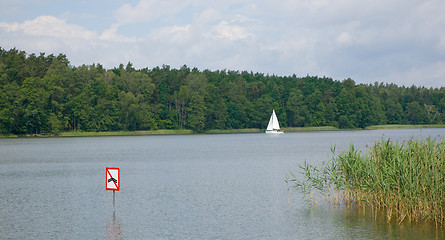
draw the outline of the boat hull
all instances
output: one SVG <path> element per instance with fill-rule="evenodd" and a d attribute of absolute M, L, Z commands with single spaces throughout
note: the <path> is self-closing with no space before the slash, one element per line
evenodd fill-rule
<path fill-rule="evenodd" d="M 266 130 L 265 133 L 271 135 L 277 135 L 284 134 L 284 131 L 270 130 Z"/>

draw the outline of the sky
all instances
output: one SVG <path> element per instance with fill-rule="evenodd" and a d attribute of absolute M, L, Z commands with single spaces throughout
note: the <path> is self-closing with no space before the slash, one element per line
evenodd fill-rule
<path fill-rule="evenodd" d="M 310 76 L 329 77 L 335 80 L 353 79 L 357 84 L 392 83 L 403 86 L 445 87 L 445 1 L 441 0 L 254 0 L 108 0 L 0 0 L 0 47 L 7 50 L 13 48 L 35 54 L 65 54 L 73 66 L 100 64 L 109 69 L 131 62 L 136 69 L 168 65 L 172 68 L 180 68 L 184 65 L 201 70 L 234 70 L 282 76 L 295 75 L 299 77 Z"/>

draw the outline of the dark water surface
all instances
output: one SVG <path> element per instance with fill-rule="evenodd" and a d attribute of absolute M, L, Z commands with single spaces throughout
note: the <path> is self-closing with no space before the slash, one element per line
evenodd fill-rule
<path fill-rule="evenodd" d="M 395 130 L 381 130 L 289 133 L 275 137 L 258 134 L 195 135 L 111 137 L 0 139 L 0 239 L 441 239 L 445 238 L 445 231 L 431 224 L 395 223 L 386 221 L 384 216 L 370 214 L 366 209 L 345 209 L 341 207 L 322 204 L 314 207 L 306 204 L 299 193 L 291 192 L 289 208 L 287 186 L 284 181 L 289 170 L 297 171 L 297 163 L 309 162 L 317 165 L 328 160 L 331 145 L 343 150 L 351 143 L 366 152 L 366 147 L 383 137 L 395 140 L 444 136 L 445 129 L 399 129 Z M 116 211 L 114 215 L 112 203 L 113 193 L 105 190 L 105 167 L 120 167 L 120 191 L 116 193 Z"/>

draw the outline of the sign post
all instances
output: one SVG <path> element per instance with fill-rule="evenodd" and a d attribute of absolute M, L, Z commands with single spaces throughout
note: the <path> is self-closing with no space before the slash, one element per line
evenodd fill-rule
<path fill-rule="evenodd" d="M 112 190 L 113 192 L 113 214 L 115 211 L 115 191 L 119 191 L 120 189 L 120 173 L 119 168 L 108 168 L 107 166 L 106 171 L 106 190 Z"/>

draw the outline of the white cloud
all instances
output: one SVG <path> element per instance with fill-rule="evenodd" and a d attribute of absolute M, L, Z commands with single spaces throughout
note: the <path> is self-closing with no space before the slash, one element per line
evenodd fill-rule
<path fill-rule="evenodd" d="M 73 24 L 67 24 L 64 20 L 51 16 L 40 16 L 32 20 L 26 21 L 23 23 L 10 23 L 0 22 L 0 28 L 7 32 L 21 35 L 26 38 L 33 37 L 33 39 L 39 38 L 47 40 L 51 39 L 55 41 L 63 39 L 69 42 L 73 40 L 100 41 L 123 42 L 135 42 L 140 39 L 126 37 L 117 33 L 119 26 L 118 24 L 113 24 L 100 35 L 96 32 L 87 30 L 80 26 Z"/>
<path fill-rule="evenodd" d="M 203 11 L 196 14 L 195 15 L 195 22 L 198 24 L 206 24 L 218 21 L 223 18 L 224 15 L 219 11 L 212 7 L 208 7 L 210 8 L 207 8 Z"/>
<path fill-rule="evenodd" d="M 221 38 L 227 39 L 232 41 L 236 40 L 240 40 L 253 35 L 250 33 L 244 28 L 240 26 L 233 24 L 230 23 L 226 21 L 221 21 L 218 25 L 214 27 L 215 35 L 216 37 Z"/>
<path fill-rule="evenodd" d="M 95 32 L 87 30 L 79 26 L 72 24 L 67 24 L 65 21 L 52 16 L 39 16 L 33 20 L 27 21 L 23 23 L 14 23 L 10 24 L 3 22 L 0 23 L 0 28 L 4 29 L 8 32 L 22 32 L 26 35 L 31 36 L 42 36 L 58 38 L 80 38 L 89 40 L 94 38 L 98 36 Z"/>
<path fill-rule="evenodd" d="M 102 33 L 98 39 L 106 41 L 121 42 L 133 43 L 134 42 L 141 41 L 141 39 L 135 38 L 125 37 L 127 36 L 117 34 L 117 31 L 119 27 L 119 24 L 113 24 L 107 29 L 103 32 Z"/>
<path fill-rule="evenodd" d="M 191 35 L 191 26 L 189 23 L 188 25 L 182 26 L 171 26 L 162 28 L 154 31 L 151 35 L 154 40 L 162 42 L 163 41 L 179 44 L 188 42 L 192 36 Z"/>
<path fill-rule="evenodd" d="M 387 74 L 372 78 L 366 79 L 370 83 L 377 81 L 378 82 L 395 83 L 401 86 L 403 85 L 409 87 L 413 85 L 427 87 L 436 87 L 445 86 L 445 61 L 439 61 L 434 63 L 423 66 L 413 67 L 409 69 L 404 69 L 401 71 L 394 71 Z"/>
<path fill-rule="evenodd" d="M 338 37 L 336 39 L 339 44 L 351 44 L 353 41 L 351 34 L 347 32 L 343 32 L 341 33 L 340 33 Z"/>
<path fill-rule="evenodd" d="M 106 30 L 100 34 L 94 31 L 90 31 L 78 25 L 66 23 L 64 20 L 51 16 L 40 16 L 32 20 L 25 21 L 22 23 L 12 23 L 0 22 L 0 35 L 5 36 L 0 39 L 0 45 L 5 48 L 16 48 L 27 51 L 28 53 L 37 52 L 44 52 L 48 54 L 54 54 L 63 53 L 67 55 L 69 60 L 75 65 L 89 64 L 94 62 L 103 64 L 108 67 L 113 67 L 122 62 L 131 61 L 131 55 L 138 52 L 136 43 L 142 41 L 141 39 L 127 37 L 117 33 L 119 26 L 118 24 L 113 24 Z"/>
<path fill-rule="evenodd" d="M 130 4 L 125 4 L 116 11 L 116 17 L 120 24 L 124 24 L 151 21 L 158 18 L 167 16 L 171 16 L 176 14 L 184 9 L 184 7 L 188 5 L 187 1 L 175 0 L 140 0 L 137 5 L 133 6 Z"/>

